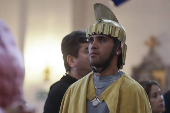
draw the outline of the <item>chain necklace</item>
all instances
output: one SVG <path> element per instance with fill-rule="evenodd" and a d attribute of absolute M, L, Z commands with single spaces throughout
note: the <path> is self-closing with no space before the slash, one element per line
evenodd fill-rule
<path fill-rule="evenodd" d="M 104 85 L 105 86 L 99 87 L 94 86 L 95 89 L 101 89 L 107 86 L 114 78 L 114 77 L 109 81 Z M 118 72 L 113 76 L 117 76 L 117 75 L 119 71 Z"/>

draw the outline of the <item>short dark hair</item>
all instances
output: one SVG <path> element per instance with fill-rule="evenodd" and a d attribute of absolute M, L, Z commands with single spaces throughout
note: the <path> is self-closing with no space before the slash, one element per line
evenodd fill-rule
<path fill-rule="evenodd" d="M 150 80 L 146 81 L 140 81 L 139 83 L 145 90 L 148 96 L 149 97 L 152 85 L 157 85 L 160 89 L 160 86 L 158 82 L 153 80 Z"/>
<path fill-rule="evenodd" d="M 61 44 L 61 50 L 63 55 L 64 65 L 67 73 L 68 72 L 70 71 L 70 66 L 68 64 L 67 60 L 67 56 L 69 55 L 73 56 L 77 58 L 78 57 L 78 53 L 80 46 L 80 44 L 84 43 L 88 43 L 87 40 L 86 36 L 86 32 L 84 31 L 74 31 L 64 37 Z"/>

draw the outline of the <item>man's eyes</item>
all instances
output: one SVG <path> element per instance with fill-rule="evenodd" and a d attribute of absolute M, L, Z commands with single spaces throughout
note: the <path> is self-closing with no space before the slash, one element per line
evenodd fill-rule
<path fill-rule="evenodd" d="M 98 39 L 100 42 L 104 42 L 106 39 L 107 38 L 101 37 Z"/>
<path fill-rule="evenodd" d="M 107 40 L 106 37 L 97 37 L 96 40 L 100 42 L 103 42 Z M 91 44 L 94 40 L 94 38 L 93 37 L 89 37 L 88 40 Z"/>

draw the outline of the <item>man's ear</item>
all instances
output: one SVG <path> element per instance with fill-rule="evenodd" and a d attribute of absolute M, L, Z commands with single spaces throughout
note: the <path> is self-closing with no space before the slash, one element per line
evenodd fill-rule
<path fill-rule="evenodd" d="M 120 43 L 117 49 L 116 54 L 116 55 L 120 55 L 122 52 L 121 45 Z"/>
<path fill-rule="evenodd" d="M 68 65 L 72 68 L 76 66 L 76 58 L 74 56 L 68 55 L 67 58 Z"/>

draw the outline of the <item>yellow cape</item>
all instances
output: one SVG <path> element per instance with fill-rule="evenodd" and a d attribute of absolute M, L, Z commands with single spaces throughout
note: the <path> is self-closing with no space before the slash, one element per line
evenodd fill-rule
<path fill-rule="evenodd" d="M 134 80 L 129 76 L 124 73 L 123 73 L 120 78 L 111 84 L 99 97 L 100 101 L 105 101 L 109 109 L 110 113 L 152 113 L 151 110 L 147 95 L 146 94 L 143 88 Z M 86 113 L 86 101 L 87 99 L 91 101 L 92 100 L 96 97 L 95 91 L 93 83 L 93 72 L 89 73 L 89 74 L 70 86 L 66 92 L 63 98 L 62 103 L 60 109 L 60 113 Z"/>

